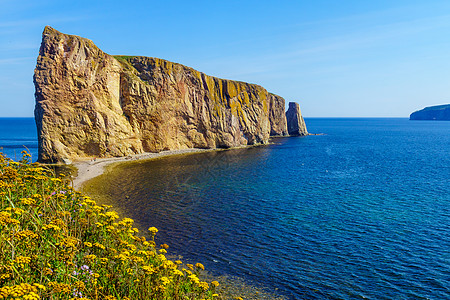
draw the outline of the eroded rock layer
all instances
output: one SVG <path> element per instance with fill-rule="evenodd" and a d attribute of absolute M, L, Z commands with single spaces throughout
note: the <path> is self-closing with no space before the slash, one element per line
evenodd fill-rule
<path fill-rule="evenodd" d="M 63 34 L 47 26 L 44 32 L 34 77 L 36 102 L 35 117 L 38 130 L 39 162 L 59 162 L 89 157 L 125 156 L 145 152 L 192 148 L 224 148 L 263 143 L 267 143 L 270 136 L 282 136 L 288 134 L 285 112 L 285 99 L 269 93 L 263 88 L 257 85 L 211 77 L 186 66 L 160 59 L 146 57 L 112 56 L 103 52 L 89 40 L 76 36 Z"/>

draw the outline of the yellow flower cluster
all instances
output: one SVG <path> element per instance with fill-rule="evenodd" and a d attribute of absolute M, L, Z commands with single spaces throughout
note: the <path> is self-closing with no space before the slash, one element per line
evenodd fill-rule
<path fill-rule="evenodd" d="M 151 234 L 154 235 L 158 232 L 158 229 L 155 227 L 151 227 L 148 229 Z"/>
<path fill-rule="evenodd" d="M 32 231 L 30 230 L 22 230 L 24 231 L 20 231 L 15 234 L 14 237 L 15 238 L 19 240 L 28 239 L 34 239 L 38 238 L 38 235 Z"/>
<path fill-rule="evenodd" d="M 21 198 L 20 200 L 23 205 L 32 205 L 36 203 L 36 200 L 32 198 Z"/>
<path fill-rule="evenodd" d="M 86 255 L 84 258 L 87 260 L 92 261 L 96 259 L 98 257 L 96 255 L 92 254 L 90 255 Z"/>
<path fill-rule="evenodd" d="M 204 268 L 203 264 L 188 265 L 186 270 L 180 260 L 173 261 L 166 257 L 168 245 L 156 246 L 155 237 L 158 232 L 157 227 L 150 227 L 146 236 L 138 236 L 139 230 L 133 226 L 135 222 L 129 218 L 120 219 L 119 215 L 107 205 L 99 205 L 90 198 L 76 191 L 69 185 L 70 180 L 62 177 L 56 178 L 51 171 L 36 164 L 30 164 L 28 154 L 19 162 L 13 162 L 0 155 L 0 250 L 10 255 L 0 255 L 0 299 L 110 299 L 212 299 L 218 297 L 215 289 L 219 283 L 201 281 L 200 273 Z"/>
<path fill-rule="evenodd" d="M 71 290 L 71 288 L 69 284 L 60 283 L 56 282 L 49 282 L 47 286 L 48 286 L 49 290 L 50 289 L 55 293 L 69 293 Z"/>
<path fill-rule="evenodd" d="M 0 299 L 6 299 L 9 297 L 18 298 L 22 297 L 22 299 L 32 300 L 36 299 L 40 299 L 39 294 L 38 296 L 39 290 L 41 290 L 45 291 L 45 286 L 35 283 L 33 285 L 26 283 L 20 283 L 22 284 L 11 286 L 5 286 L 0 288 Z"/>
<path fill-rule="evenodd" d="M 12 224 L 16 225 L 20 224 L 20 221 L 11 217 L 12 216 L 11 213 L 10 213 L 6 211 L 2 211 L 1 213 L 0 211 L 0 225 L 6 226 Z"/>
<path fill-rule="evenodd" d="M 112 211 L 105 213 L 106 217 L 110 220 L 108 221 L 112 221 L 119 218 L 119 216 L 116 212 Z"/>
<path fill-rule="evenodd" d="M 107 248 L 105 246 L 97 242 L 96 241 L 93 245 L 93 246 L 104 250 Z"/>
<path fill-rule="evenodd" d="M 14 260 L 13 262 L 23 268 L 25 264 L 29 264 L 31 262 L 31 258 L 29 257 L 21 256 L 17 256 Z"/>
<path fill-rule="evenodd" d="M 12 276 L 8 273 L 3 273 L 5 274 L 0 274 L 0 281 L 3 280 L 4 280 L 11 277 Z"/>
<path fill-rule="evenodd" d="M 212 281 L 211 284 L 216 287 L 220 286 L 219 285 L 219 282 L 217 281 Z"/>

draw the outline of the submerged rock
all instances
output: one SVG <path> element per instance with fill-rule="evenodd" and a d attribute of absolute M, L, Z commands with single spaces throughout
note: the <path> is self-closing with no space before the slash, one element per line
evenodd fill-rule
<path fill-rule="evenodd" d="M 302 116 L 299 104 L 294 102 L 289 102 L 289 107 L 287 113 L 286 111 L 287 122 L 287 126 L 289 135 L 295 136 L 299 136 L 308 135 L 306 125 Z"/>
<path fill-rule="evenodd" d="M 282 97 L 268 93 L 263 87 L 253 84 L 216 78 L 179 64 L 156 58 L 136 56 L 112 56 L 103 52 L 88 39 L 61 33 L 47 25 L 44 31 L 34 76 L 36 105 L 35 117 L 38 130 L 39 162 L 60 162 L 89 157 L 103 157 L 124 156 L 146 152 L 193 148 L 226 148 L 247 145 L 267 143 L 270 136 L 288 136 L 285 108 L 285 101 Z"/>
<path fill-rule="evenodd" d="M 443 105 L 427 107 L 421 110 L 414 112 L 410 115 L 410 120 L 449 120 L 450 122 L 450 104 L 446 104 L 448 105 Z"/>

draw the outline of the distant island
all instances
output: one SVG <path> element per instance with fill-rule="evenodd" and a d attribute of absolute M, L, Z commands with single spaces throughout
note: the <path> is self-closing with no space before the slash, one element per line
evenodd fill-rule
<path fill-rule="evenodd" d="M 90 40 L 77 36 L 64 34 L 48 26 L 44 30 L 34 76 L 36 104 L 35 115 L 38 132 L 38 161 L 43 162 L 62 162 L 69 163 L 76 160 L 103 157 L 121 157 L 143 153 L 196 148 L 205 149 L 228 148 L 267 143 L 271 136 L 304 135 L 308 134 L 298 103 L 290 103 L 287 115 L 285 111 L 285 99 L 273 94 L 258 85 L 212 77 L 188 67 L 161 59 L 138 56 L 112 56 L 103 52 Z"/>
<path fill-rule="evenodd" d="M 444 104 L 446 105 L 430 106 L 418 111 L 413 112 L 410 116 L 410 120 L 443 120 L 450 121 L 450 104 Z"/>

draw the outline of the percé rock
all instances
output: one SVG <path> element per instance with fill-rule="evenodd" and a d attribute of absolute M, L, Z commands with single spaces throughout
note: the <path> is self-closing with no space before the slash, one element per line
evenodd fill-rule
<path fill-rule="evenodd" d="M 410 115 L 410 120 L 446 120 L 450 121 L 450 104 L 445 104 L 447 105 L 443 105 L 427 107 L 421 110 L 414 112 Z"/>
<path fill-rule="evenodd" d="M 299 136 L 306 135 L 308 134 L 304 120 L 301 114 L 301 112 L 299 104 L 294 102 L 289 102 L 289 107 L 287 113 L 286 111 L 287 123 L 287 127 L 289 135 L 295 136 Z"/>
<path fill-rule="evenodd" d="M 156 58 L 123 56 L 112 56 L 103 52 L 88 39 L 61 33 L 47 25 L 44 31 L 34 76 L 36 105 L 35 116 L 38 132 L 39 162 L 60 162 L 92 157 L 105 157 L 124 156 L 146 152 L 193 148 L 227 148 L 268 142 L 270 136 L 288 136 L 284 99 L 268 92 L 258 85 L 216 78 L 179 64 Z"/>

